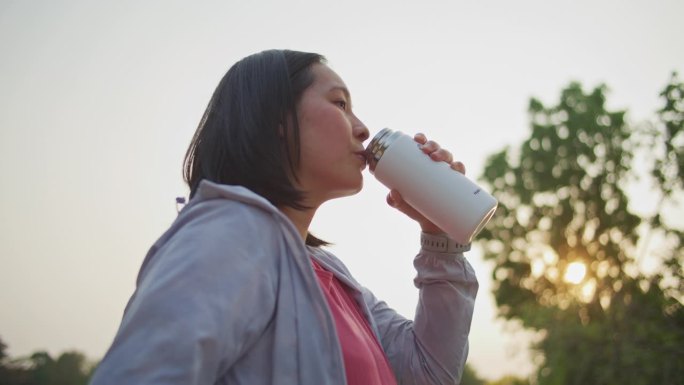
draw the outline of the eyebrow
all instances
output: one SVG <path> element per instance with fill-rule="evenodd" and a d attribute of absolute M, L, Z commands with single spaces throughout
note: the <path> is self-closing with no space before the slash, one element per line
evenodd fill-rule
<path fill-rule="evenodd" d="M 332 86 L 329 91 L 342 91 L 347 99 L 348 99 L 348 102 L 351 103 L 351 96 L 349 91 L 346 87 L 342 86 Z"/>

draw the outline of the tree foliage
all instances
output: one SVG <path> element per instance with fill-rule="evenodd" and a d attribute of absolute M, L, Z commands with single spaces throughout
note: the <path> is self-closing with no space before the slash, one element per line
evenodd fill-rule
<path fill-rule="evenodd" d="M 478 373 L 476 372 L 474 368 L 466 364 L 461 380 L 459 385 L 529 385 L 529 381 L 525 379 L 520 378 L 513 376 L 505 376 L 497 380 L 493 381 L 487 381 L 479 377 Z"/>
<path fill-rule="evenodd" d="M 95 366 L 91 365 L 82 353 L 74 351 L 64 352 L 54 359 L 46 352 L 41 351 L 33 353 L 30 357 L 11 360 L 5 353 L 7 346 L 0 339 L 0 385 L 87 385 Z"/>
<path fill-rule="evenodd" d="M 462 375 L 460 385 L 485 385 L 486 381 L 480 378 L 477 373 L 470 365 L 466 364 L 464 368 L 464 371 Z"/>
<path fill-rule="evenodd" d="M 519 378 L 514 376 L 504 376 L 504 377 L 498 380 L 492 382 L 488 382 L 487 385 L 529 385 L 529 381 L 524 379 Z"/>
<path fill-rule="evenodd" d="M 557 105 L 548 107 L 534 98 L 529 103 L 531 134 L 519 148 L 507 148 L 489 157 L 483 176 L 500 202 L 500 208 L 481 237 L 486 259 L 494 262 L 493 289 L 501 317 L 521 320 L 525 327 L 540 331 L 541 336 L 535 347 L 544 359 L 537 376 L 540 384 L 642 384 L 671 383 L 676 378 L 684 378 L 684 363 L 671 357 L 684 356 L 684 311 L 682 307 L 682 269 L 684 242 L 682 231 L 667 225 L 663 211 L 682 195 L 682 177 L 684 170 L 684 87 L 674 74 L 663 92 L 664 106 L 658 113 L 658 121 L 645 130 L 627 124 L 625 111 L 610 111 L 606 106 L 606 86 L 599 86 L 586 93 L 579 83 L 572 83 L 562 91 Z M 640 176 L 634 167 L 635 159 L 643 153 L 650 160 L 653 185 L 652 197 L 659 202 L 651 214 L 636 214 L 626 191 Z M 658 269 L 646 274 L 641 267 L 645 258 Z M 657 247 L 646 247 L 650 239 L 657 239 Z"/>

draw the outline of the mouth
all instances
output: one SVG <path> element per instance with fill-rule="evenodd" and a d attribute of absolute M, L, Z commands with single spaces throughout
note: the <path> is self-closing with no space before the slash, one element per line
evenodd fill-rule
<path fill-rule="evenodd" d="M 354 152 L 355 155 L 363 164 L 362 168 L 365 168 L 367 163 L 367 155 L 365 151 L 366 150 L 362 150 Z"/>

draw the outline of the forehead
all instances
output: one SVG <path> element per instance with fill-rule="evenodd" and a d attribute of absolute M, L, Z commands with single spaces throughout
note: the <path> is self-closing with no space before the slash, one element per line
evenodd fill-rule
<path fill-rule="evenodd" d="M 339 75 L 336 73 L 326 65 L 317 63 L 313 65 L 311 71 L 314 77 L 314 81 L 311 87 L 319 88 L 323 91 L 326 91 L 332 88 L 342 88 L 346 89 L 346 85 Z"/>

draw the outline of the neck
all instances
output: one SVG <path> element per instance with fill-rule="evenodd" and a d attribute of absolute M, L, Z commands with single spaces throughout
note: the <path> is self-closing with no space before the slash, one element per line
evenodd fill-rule
<path fill-rule="evenodd" d="M 315 213 L 316 212 L 316 208 L 309 209 L 305 210 L 299 210 L 292 208 L 288 206 L 278 208 L 286 216 L 287 216 L 297 229 L 303 241 L 305 242 L 308 234 L 308 229 Z"/>

